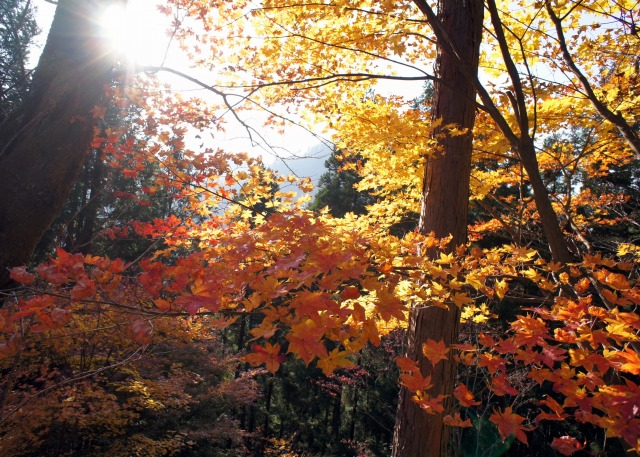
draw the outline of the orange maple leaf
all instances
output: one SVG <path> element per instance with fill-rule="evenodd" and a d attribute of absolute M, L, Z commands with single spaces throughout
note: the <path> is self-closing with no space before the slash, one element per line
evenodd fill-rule
<path fill-rule="evenodd" d="M 317 366 L 322 369 L 323 374 L 327 376 L 334 372 L 337 368 L 345 368 L 354 366 L 354 364 L 349 358 L 348 360 L 349 353 L 345 351 L 340 351 L 339 348 L 335 348 L 326 356 L 319 358 L 317 362 Z"/>
<path fill-rule="evenodd" d="M 553 413 L 542 412 L 536 416 L 535 421 L 536 423 L 542 420 L 548 420 L 559 421 L 563 420 L 569 416 L 565 413 L 563 408 L 553 397 L 548 397 L 544 400 L 537 403 L 540 405 L 545 405 L 549 407 L 553 412 Z"/>
<path fill-rule="evenodd" d="M 441 360 L 447 360 L 448 358 L 447 354 L 451 348 L 447 348 L 445 343 L 441 340 L 436 342 L 435 340 L 429 339 L 422 345 L 423 354 L 434 366 Z"/>
<path fill-rule="evenodd" d="M 465 384 L 461 383 L 453 391 L 454 395 L 459 402 L 461 406 L 468 407 L 482 404 L 480 402 L 475 400 L 473 393 L 469 390 Z"/>
<path fill-rule="evenodd" d="M 96 294 L 97 290 L 95 283 L 87 278 L 82 278 L 77 281 L 75 286 L 71 290 L 70 296 L 74 300 L 80 300 L 84 298 L 89 297 Z"/>
<path fill-rule="evenodd" d="M 218 297 L 212 296 L 208 293 L 204 293 L 202 294 L 186 294 L 179 297 L 175 300 L 176 304 L 183 307 L 191 315 L 197 314 L 202 307 L 210 311 L 217 312 L 220 305 Z"/>
<path fill-rule="evenodd" d="M 339 309 L 339 304 L 332 300 L 330 295 L 325 292 L 319 291 L 313 292 L 304 290 L 299 293 L 294 302 L 297 315 L 301 316 L 306 315 L 310 317 L 316 316 L 323 311 L 329 311 L 336 314 Z"/>
<path fill-rule="evenodd" d="M 479 367 L 487 367 L 491 374 L 495 374 L 497 370 L 505 370 L 506 368 L 505 360 L 502 358 L 494 356 L 490 353 L 479 354 Z"/>
<path fill-rule="evenodd" d="M 471 422 L 468 418 L 464 420 L 461 417 L 459 412 L 456 412 L 454 416 L 448 415 L 443 418 L 443 423 L 448 426 L 465 428 L 473 426 Z"/>
<path fill-rule="evenodd" d="M 416 403 L 429 414 L 434 414 L 445 411 L 444 410 L 443 400 L 446 398 L 446 395 L 438 395 L 436 398 L 432 397 L 425 392 L 419 391 L 416 395 L 411 398 Z"/>
<path fill-rule="evenodd" d="M 623 372 L 624 371 L 631 373 L 635 375 L 640 375 L 640 359 L 637 352 L 635 352 L 631 347 L 626 347 L 624 351 L 619 351 L 617 355 L 626 361 L 624 362 L 620 368 Z"/>
<path fill-rule="evenodd" d="M 410 358 L 405 356 L 395 358 L 396 363 L 401 371 L 410 372 L 415 372 L 420 370 L 417 366 L 417 362 Z"/>
<path fill-rule="evenodd" d="M 316 357 L 321 357 L 326 356 L 327 350 L 322 341 L 324 330 L 309 318 L 307 320 L 291 326 L 291 330 L 287 338 L 289 342 L 288 352 L 293 353 L 300 357 L 307 365 Z"/>
<path fill-rule="evenodd" d="M 252 353 L 245 355 L 242 359 L 254 366 L 256 366 L 264 363 L 269 372 L 274 373 L 278 370 L 280 365 L 285 359 L 285 355 L 280 353 L 281 346 L 277 343 L 273 345 L 271 343 L 267 342 L 264 347 L 256 344 L 251 346 Z"/>
<path fill-rule="evenodd" d="M 397 320 L 403 320 L 405 316 L 404 313 L 406 309 L 401 300 L 388 291 L 380 290 L 377 295 L 378 299 L 375 304 L 375 308 L 383 320 L 388 321 L 395 317 Z"/>
<path fill-rule="evenodd" d="M 422 376 L 420 372 L 403 373 L 400 378 L 400 384 L 406 387 L 412 391 L 422 391 L 430 389 L 433 385 L 431 383 L 431 376 L 425 376 L 427 377 Z"/>
<path fill-rule="evenodd" d="M 512 407 L 508 406 L 504 411 L 494 410 L 494 413 L 489 417 L 490 421 L 497 425 L 499 433 L 503 441 L 510 436 L 513 435 L 520 441 L 528 445 L 527 437 L 525 431 L 533 430 L 531 428 L 523 427 L 522 424 L 526 419 L 519 415 L 512 412 Z"/>

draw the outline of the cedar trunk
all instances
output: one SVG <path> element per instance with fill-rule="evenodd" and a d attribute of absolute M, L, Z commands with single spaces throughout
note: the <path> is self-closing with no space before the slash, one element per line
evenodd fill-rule
<path fill-rule="evenodd" d="M 98 21 L 105 6 L 120 0 L 59 0 L 47 42 L 34 75 L 33 83 L 24 106 L 14 115 L 0 125 L 0 229 L 0 288 L 8 284 L 9 268 L 26 263 L 44 232 L 61 210 L 88 152 L 93 135 L 94 120 L 90 110 L 103 102 L 106 86 L 111 80 L 115 58 L 99 35 L 100 25 Z"/>
<path fill-rule="evenodd" d="M 472 144 L 472 133 L 475 117 L 475 91 L 472 80 L 460 70 L 455 57 L 446 53 L 439 47 L 436 68 L 436 78 L 432 114 L 434 119 L 442 118 L 442 125 L 454 124 L 468 130 L 467 134 L 452 137 L 443 134 L 439 142 L 440 151 L 426 163 L 420 225 L 420 232 L 425 233 L 434 232 L 437 237 L 452 236 L 450 248 L 466 243 Z M 446 344 L 455 343 L 458 334 L 460 313 L 457 307 L 446 311 L 436 306 L 413 310 L 408 329 L 408 357 L 418 361 L 423 375 L 431 375 L 434 388 L 428 393 L 434 397 L 442 394 L 451 399 L 455 378 L 455 362 L 451 360 L 440 362 L 434 369 L 422 354 L 422 343 L 428 339 L 444 340 Z M 429 415 L 410 399 L 413 394 L 405 388 L 401 388 L 393 445 L 393 457 L 426 457 L 447 456 L 450 430 L 442 424 L 443 414 Z M 477 73 L 483 16 L 483 2 L 479 0 L 440 0 L 438 18 L 458 55 Z"/>

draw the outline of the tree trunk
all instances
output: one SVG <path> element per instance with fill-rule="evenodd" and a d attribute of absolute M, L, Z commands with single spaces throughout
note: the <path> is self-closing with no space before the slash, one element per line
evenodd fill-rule
<path fill-rule="evenodd" d="M 336 395 L 333 400 L 333 409 L 331 419 L 331 432 L 335 441 L 339 441 L 340 437 L 340 427 L 342 420 L 341 412 L 342 406 L 342 386 L 339 391 Z"/>
<path fill-rule="evenodd" d="M 359 391 L 358 388 L 354 386 L 353 389 L 354 389 L 353 393 L 352 402 L 352 410 L 350 419 L 349 434 L 349 440 L 354 442 L 355 438 L 356 424 L 358 412 Z"/>
<path fill-rule="evenodd" d="M 420 232 L 425 233 L 434 232 L 437 237 L 453 236 L 450 248 L 466 243 L 472 144 L 472 133 L 475 117 L 475 91 L 472 80 L 459 70 L 455 56 L 445 53 L 439 45 L 436 67 L 436 79 L 432 114 L 435 119 L 442 118 L 442 125 L 453 124 L 468 130 L 467 134 L 453 137 L 444 135 L 438 141 L 441 149 L 437 157 L 426 161 L 420 224 Z M 439 363 L 434 369 L 422 354 L 421 345 L 427 339 L 444 340 L 447 345 L 457 340 L 460 314 L 458 307 L 448 310 L 435 307 L 412 310 L 408 333 L 408 357 L 417 360 L 423 374 L 432 376 L 433 389 L 428 393 L 432 396 L 445 395 L 451 400 L 455 377 L 455 365 L 452 359 Z M 410 399 L 413 394 L 405 388 L 401 388 L 393 444 L 393 457 L 425 457 L 446 456 L 449 442 L 449 431 L 442 423 L 443 414 L 428 415 Z M 479 0 L 440 0 L 438 18 L 461 59 L 477 72 L 483 15 L 483 3 Z"/>
<path fill-rule="evenodd" d="M 94 120 L 90 110 L 104 101 L 105 85 L 111 81 L 115 57 L 100 37 L 99 17 L 106 6 L 119 0 L 59 0 L 47 42 L 34 75 L 33 84 L 24 106 L 0 126 L 0 238 L 0 287 L 7 285 L 10 268 L 27 262 L 41 236 L 63 207 L 72 186 L 80 171 L 92 140 Z"/>
<path fill-rule="evenodd" d="M 526 141 L 522 141 L 518 149 L 520 158 L 529 178 L 533 191 L 534 199 L 542 227 L 554 261 L 566 263 L 572 261 L 572 256 L 568 248 L 567 242 L 560 226 L 557 215 L 553 207 L 546 187 L 542 179 L 535 151 L 535 147 L 532 139 L 527 137 Z"/>

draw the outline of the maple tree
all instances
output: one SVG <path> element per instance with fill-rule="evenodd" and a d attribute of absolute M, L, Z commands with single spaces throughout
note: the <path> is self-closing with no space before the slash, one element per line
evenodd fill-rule
<path fill-rule="evenodd" d="M 593 446 L 584 430 L 592 426 L 630 451 L 640 449 L 638 331 L 638 246 L 625 236 L 636 233 L 637 193 L 638 48 L 637 9 L 624 2 L 441 2 L 437 12 L 425 1 L 296 3 L 188 2 L 173 0 L 160 5 L 167 14 L 182 14 L 175 35 L 197 67 L 217 69 L 206 81 L 182 75 L 218 98 L 212 101 L 170 94 L 149 73 L 128 84 L 109 84 L 109 106 L 103 103 L 106 61 L 93 74 L 91 90 L 80 84 L 82 104 L 72 109 L 85 130 L 106 113 L 136 107 L 126 124 L 99 127 L 76 144 L 75 154 L 83 155 L 88 147 L 101 151 L 103 163 L 136 184 L 146 172 L 146 186 L 132 185 L 122 197 L 150 205 L 159 191 L 172 195 L 183 212 L 104 229 L 104 237 L 127 237 L 127 229 L 149 242 L 150 249 L 125 261 L 58 249 L 53 258 L 32 269 L 20 266 L 32 248 L 19 247 L 21 256 L 4 260 L 19 288 L 3 291 L 0 354 L 4 381 L 3 408 L 10 418 L 2 436 L 21 441 L 15 414 L 44 416 L 43 409 L 22 408 L 22 398 L 47 398 L 46 408 L 81 415 L 76 396 L 89 411 L 97 396 L 110 401 L 118 424 L 104 424 L 99 413 L 86 415 L 92 426 L 119 435 L 133 417 L 163 398 L 180 403 L 179 390 L 191 375 L 178 367 L 170 370 L 171 392 L 133 372 L 107 380 L 91 364 L 117 359 L 125 367 L 135 366 L 130 354 L 146 354 L 153 361 L 167 339 L 189 339 L 195 347 L 211 333 L 238 325 L 237 350 L 249 349 L 243 361 L 275 373 L 293 358 L 324 373 L 352 370 L 358 353 L 397 327 L 409 327 L 408 355 L 397 359 L 401 389 L 394 455 L 443 455 L 450 444 L 447 431 L 456 427 L 464 440 L 495 436 L 504 450 L 533 443 L 529 438 L 548 424 L 571 420 L 575 428 L 553 428 L 545 446 L 565 455 Z M 234 119 L 255 139 L 257 127 L 246 120 L 257 106 L 271 114 L 265 124 L 282 128 L 292 117 L 286 111 L 299 109 L 298 124 L 323 121 L 346 159 L 343 166 L 363 177 L 356 186 L 378 198 L 364 214 L 333 218 L 328 211 L 305 211 L 307 200 L 281 188 L 292 183 L 309 192 L 309 181 L 268 171 L 260 158 L 206 144 L 196 147 L 187 140 L 192 132 L 222 129 Z M 434 80 L 435 93 L 431 110 L 418 109 L 401 98 L 375 94 L 376 79 Z M 420 228 L 394 237 L 389 228 L 422 207 Z M 606 176 L 627 174 L 627 185 L 610 186 Z M 50 372 L 36 374 L 34 360 L 51 360 Z M 621 238 L 607 238 L 607 229 L 625 222 Z M 112 390 L 132 393 L 131 407 Z M 62 139 L 67 124 L 50 127 Z M 176 334 L 175 322 L 195 327 Z M 435 75 L 423 69 L 437 58 Z M 13 222 L 11 229 L 24 230 L 26 222 Z M 83 365 L 92 344 L 94 361 Z M 181 73 L 156 66 L 147 71 Z M 414 72 L 407 76 L 393 74 L 394 69 Z M 3 249 L 11 241 L 0 231 Z M 481 48 L 482 8 L 486 9 Z M 431 436 L 420 433 L 428 423 Z"/>

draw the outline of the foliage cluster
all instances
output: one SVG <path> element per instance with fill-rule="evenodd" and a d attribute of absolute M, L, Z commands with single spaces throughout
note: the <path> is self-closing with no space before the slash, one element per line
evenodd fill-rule
<path fill-rule="evenodd" d="M 375 94 L 375 79 L 386 75 L 384 65 L 417 71 L 419 80 L 433 77 L 420 67 L 436 55 L 431 32 L 442 47 L 448 44 L 423 1 L 369 1 L 316 3 L 188 2 L 172 0 L 162 5 L 164 12 L 181 16 L 175 35 L 199 67 L 216 69 L 216 83 L 193 81 L 219 97 L 219 104 L 173 94 L 148 74 L 109 87 L 110 103 L 91 110 L 95 125 L 91 155 L 67 213 L 73 215 L 53 239 L 66 247 L 38 265 L 11 269 L 15 288 L 2 291 L 0 318 L 0 432 L 4 449 L 15 455 L 115 455 L 205 455 L 315 453 L 321 455 L 386 454 L 397 378 L 425 414 L 442 415 L 445 425 L 457 428 L 457 451 L 462 455 L 521 453 L 527 444 L 535 455 L 640 451 L 640 302 L 637 231 L 638 191 L 638 12 L 630 2 L 488 2 L 482 65 L 492 83 L 478 84 L 478 119 L 475 130 L 468 245 L 452 246 L 451 239 L 399 228 L 421 207 L 424 168 L 440 158 L 439 139 L 470 134 L 431 117 L 433 113 L 403 99 Z M 275 174 L 250 155 L 188 140 L 194 133 L 224 129 L 228 112 L 253 136 L 256 130 L 242 117 L 258 105 L 272 114 L 265 124 L 280 126 L 290 119 L 285 110 L 299 108 L 309 126 L 321 118 L 334 133 L 342 169 L 338 187 L 356 200 L 361 197 L 343 183 L 369 195 L 349 212 L 305 209 L 309 199 L 281 189 L 293 183 L 304 193 L 312 189 L 309 180 Z M 463 324 L 457 345 L 426 338 L 418 361 L 403 356 L 399 341 L 411 311 L 433 308 L 460 310 Z M 460 366 L 453 396 L 432 395 L 436 380 L 422 366 L 432 367 L 452 359 Z M 561 240 L 549 239 L 553 224 Z"/>

